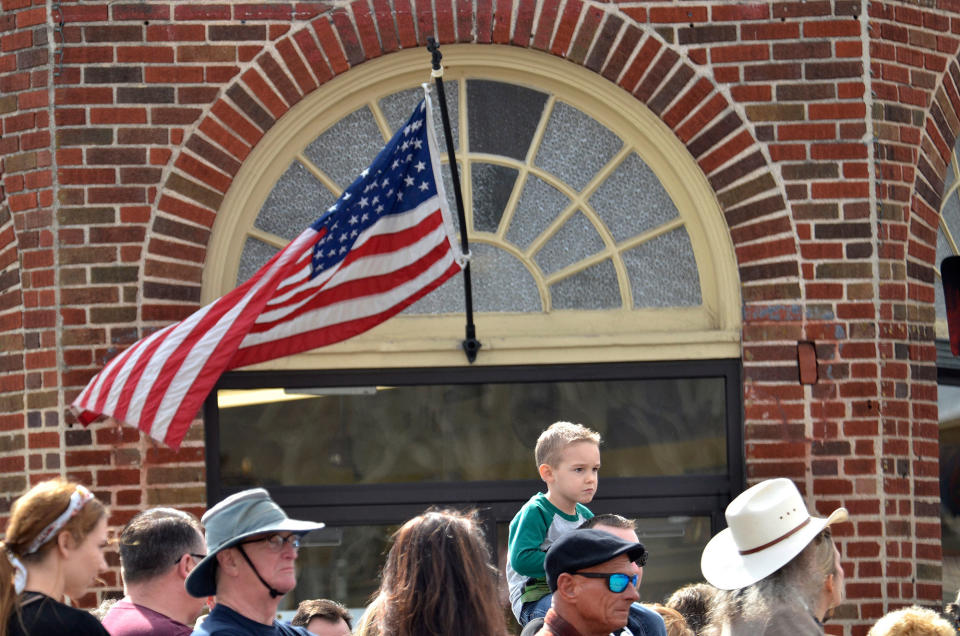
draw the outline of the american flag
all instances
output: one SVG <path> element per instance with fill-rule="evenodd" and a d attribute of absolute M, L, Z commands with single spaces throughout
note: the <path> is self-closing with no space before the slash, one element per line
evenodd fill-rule
<path fill-rule="evenodd" d="M 104 415 L 148 433 L 151 438 L 177 449 L 208 394 L 224 371 L 285 356 L 342 341 L 368 330 L 398 313 L 462 270 L 465 261 L 454 238 L 456 234 L 443 190 L 428 93 L 405 124 L 332 207 L 242 285 L 178 323 L 169 326 L 137 342 L 114 358 L 91 380 L 70 407 L 84 425 Z"/>

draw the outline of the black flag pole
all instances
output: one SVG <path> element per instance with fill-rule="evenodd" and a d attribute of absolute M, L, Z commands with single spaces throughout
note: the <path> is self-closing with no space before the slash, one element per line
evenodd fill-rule
<path fill-rule="evenodd" d="M 442 76 L 443 72 L 441 64 L 442 55 L 439 49 L 439 45 L 433 37 L 429 37 L 427 49 L 432 53 L 432 76 L 435 80 L 449 160 L 460 228 L 461 251 L 465 254 L 469 253 L 468 236 L 458 169 L 457 165 Z M 465 299 L 465 309 L 466 317 L 465 338 L 461 344 L 470 363 L 475 361 L 478 352 L 482 345 L 476 337 L 476 331 L 473 319 L 472 284 L 471 279 L 470 264 L 468 261 L 463 270 Z"/>

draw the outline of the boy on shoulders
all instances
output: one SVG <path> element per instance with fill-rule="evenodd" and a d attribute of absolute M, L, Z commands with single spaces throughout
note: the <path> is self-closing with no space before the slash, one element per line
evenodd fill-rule
<path fill-rule="evenodd" d="M 597 488 L 600 463 L 600 435 L 589 428 L 568 422 L 555 422 L 540 435 L 535 448 L 535 459 L 540 477 L 547 484 L 547 494 L 537 493 L 525 504 L 510 523 L 508 539 L 508 557 L 506 567 L 510 600 L 514 615 L 522 627 L 531 619 L 545 616 L 550 607 L 552 596 L 547 585 L 544 567 L 545 552 L 554 541 L 567 532 L 575 529 L 594 514 L 585 506 L 593 499 Z"/>

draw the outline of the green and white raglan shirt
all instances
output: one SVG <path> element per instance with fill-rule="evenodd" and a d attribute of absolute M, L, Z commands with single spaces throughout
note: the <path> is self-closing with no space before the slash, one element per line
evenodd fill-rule
<path fill-rule="evenodd" d="M 509 528 L 506 570 L 510 601 L 514 615 L 519 619 L 519 613 L 524 603 L 536 601 L 550 593 L 546 580 L 544 565 L 545 552 L 554 541 L 567 532 L 577 528 L 582 522 L 594 516 L 586 506 L 576 503 L 576 514 L 568 515 L 552 504 L 544 493 L 537 493 L 524 505 L 511 522 Z"/>

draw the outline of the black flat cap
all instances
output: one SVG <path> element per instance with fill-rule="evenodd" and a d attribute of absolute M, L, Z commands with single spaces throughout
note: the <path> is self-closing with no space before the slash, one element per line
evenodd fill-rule
<path fill-rule="evenodd" d="M 593 529 L 577 529 L 564 534 L 551 545 L 546 554 L 544 565 L 550 591 L 556 591 L 558 576 L 563 573 L 572 573 L 610 560 L 624 553 L 631 562 L 641 558 L 645 551 L 643 544 L 626 541 L 607 532 Z"/>

